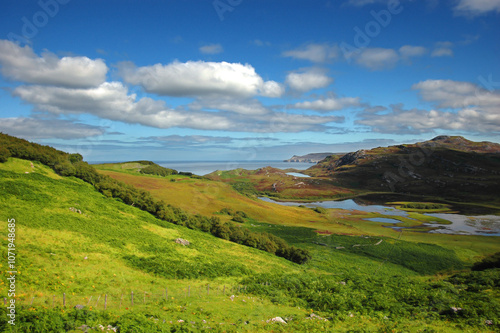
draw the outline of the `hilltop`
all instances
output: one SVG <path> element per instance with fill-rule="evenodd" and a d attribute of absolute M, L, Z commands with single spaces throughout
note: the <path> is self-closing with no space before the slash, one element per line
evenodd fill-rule
<path fill-rule="evenodd" d="M 370 150 L 361 150 L 342 155 L 331 155 L 303 172 L 314 177 L 325 177 L 335 180 L 339 186 L 355 190 L 379 192 L 387 192 L 416 195 L 441 197 L 450 200 L 477 202 L 490 202 L 500 204 L 500 195 L 497 189 L 500 185 L 500 144 L 488 142 L 474 142 L 459 136 L 439 136 L 431 140 L 417 143 L 375 148 Z"/>

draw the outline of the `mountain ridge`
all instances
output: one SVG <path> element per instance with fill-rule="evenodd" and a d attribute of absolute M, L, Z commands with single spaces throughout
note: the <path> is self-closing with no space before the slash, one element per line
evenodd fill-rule
<path fill-rule="evenodd" d="M 425 195 L 430 195 L 465 200 L 474 196 L 482 196 L 500 201 L 497 189 L 500 184 L 500 144 L 489 142 L 474 142 L 459 136 L 438 136 L 430 140 L 416 143 L 373 148 L 369 150 L 360 150 L 342 155 L 331 155 L 303 172 L 311 176 L 332 178 L 339 181 L 341 185 L 346 187 L 372 191 L 388 191 L 398 193 Z"/>

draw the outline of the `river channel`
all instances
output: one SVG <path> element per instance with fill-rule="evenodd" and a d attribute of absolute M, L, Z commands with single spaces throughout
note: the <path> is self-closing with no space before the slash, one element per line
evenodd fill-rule
<path fill-rule="evenodd" d="M 454 213 L 425 213 L 424 215 L 436 217 L 451 222 L 450 224 L 423 224 L 423 226 L 431 226 L 434 228 L 428 232 L 435 233 L 460 234 L 469 235 L 500 236 L 500 216 L 489 214 L 480 214 L 469 215 Z M 403 229 L 396 225 L 401 222 L 395 219 L 391 219 L 391 216 L 398 216 L 409 217 L 406 211 L 390 206 L 374 204 L 361 204 L 351 199 L 339 201 L 323 201 L 302 203 L 304 202 L 276 201 L 266 197 L 258 197 L 264 201 L 287 206 L 297 206 L 302 205 L 311 208 L 319 207 L 331 209 L 355 210 L 367 212 L 373 212 L 385 215 L 385 217 L 373 218 L 367 220 L 380 223 L 390 223 L 389 227 L 396 229 Z"/>

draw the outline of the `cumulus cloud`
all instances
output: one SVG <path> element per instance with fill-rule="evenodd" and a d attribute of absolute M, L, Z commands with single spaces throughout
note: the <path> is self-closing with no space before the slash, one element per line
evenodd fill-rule
<path fill-rule="evenodd" d="M 86 57 L 64 57 L 60 58 L 49 52 L 45 52 L 40 56 L 36 55 L 29 46 L 22 47 L 8 40 L 0 40 L 0 72 L 6 77 L 13 80 L 27 83 L 80 88 L 97 86 L 105 81 L 108 69 L 103 60 L 99 59 L 93 60 Z"/>
<path fill-rule="evenodd" d="M 298 109 L 312 110 L 316 111 L 325 112 L 341 110 L 346 108 L 353 107 L 361 106 L 360 97 L 345 97 L 339 98 L 332 96 L 312 101 L 300 102 L 290 106 L 291 108 Z"/>
<path fill-rule="evenodd" d="M 358 123 L 370 126 L 377 132 L 390 133 L 418 133 L 429 132 L 439 129 L 474 132 L 491 133 L 500 133 L 500 91 L 496 90 L 488 91 L 472 83 L 447 80 L 427 80 L 413 85 L 412 89 L 417 90 L 421 98 L 426 101 L 435 103 L 435 109 L 429 110 L 416 109 L 406 110 L 400 105 L 392 106 L 392 112 L 381 109 L 363 113 Z"/>
<path fill-rule="evenodd" d="M 119 68 L 120 73 L 126 83 L 142 86 L 148 92 L 164 96 L 174 96 L 178 97 L 185 96 L 193 97 L 206 96 L 222 96 L 249 97 L 259 95 L 269 97 L 280 97 L 285 90 L 279 83 L 272 81 L 265 81 L 256 73 L 254 68 L 248 64 L 243 65 L 238 63 L 218 62 L 190 61 L 184 63 L 176 61 L 167 65 L 158 64 L 151 66 L 137 67 L 130 62 L 120 63 Z"/>
<path fill-rule="evenodd" d="M 255 115 L 261 115 L 268 114 L 272 111 L 267 108 L 259 101 L 255 99 L 245 99 L 223 98 L 200 98 L 188 105 L 189 110 L 203 110 L 226 111 L 250 116 Z"/>
<path fill-rule="evenodd" d="M 371 70 L 380 70 L 387 69 L 391 68 L 395 66 L 399 60 L 399 56 L 396 51 L 392 49 L 378 48 L 365 48 L 357 55 L 355 59 L 356 63 Z"/>
<path fill-rule="evenodd" d="M 96 88 L 88 89 L 69 89 L 58 87 L 36 86 L 25 86 L 17 87 L 13 93 L 25 101 L 34 105 L 38 110 L 45 111 L 55 114 L 92 114 L 102 118 L 130 123 L 135 123 L 158 128 L 167 128 L 179 126 L 202 129 L 227 129 L 230 124 L 226 118 L 217 115 L 197 112 L 181 112 L 168 107 L 164 102 L 145 97 L 138 100 L 135 94 L 128 95 L 128 89 L 119 82 L 106 82 Z"/>
<path fill-rule="evenodd" d="M 205 45 L 199 48 L 200 52 L 204 54 L 218 54 L 223 52 L 223 47 L 220 45 L 222 44 L 207 44 L 209 45 Z"/>
<path fill-rule="evenodd" d="M 325 70 L 318 68 L 310 68 L 305 70 L 293 72 L 288 74 L 286 78 L 285 83 L 293 90 L 300 92 L 306 92 L 311 90 L 325 87 L 329 85 L 334 80 L 327 76 Z"/>
<path fill-rule="evenodd" d="M 312 43 L 296 49 L 283 52 L 282 56 L 303 60 L 308 60 L 315 63 L 324 63 L 338 58 L 340 53 L 339 52 L 339 48 L 337 45 L 323 44 L 318 44 Z"/>
<path fill-rule="evenodd" d="M 469 82 L 465 82 L 449 80 L 426 80 L 413 85 L 412 89 L 417 90 L 424 101 L 435 102 L 439 108 L 459 108 L 472 106 L 496 110 L 500 114 L 500 91 L 496 90 L 489 91 Z"/>
<path fill-rule="evenodd" d="M 500 0 L 459 0 L 457 4 L 454 8 L 456 14 L 460 15 L 475 16 L 485 14 L 489 12 L 500 12 Z"/>
<path fill-rule="evenodd" d="M 219 109 L 215 110 L 205 110 L 202 103 L 199 110 L 180 110 L 169 107 L 164 102 L 146 97 L 140 99 L 134 94 L 128 94 L 128 89 L 119 82 L 106 82 L 95 88 L 87 89 L 74 89 L 46 86 L 21 86 L 14 89 L 13 94 L 19 97 L 24 101 L 34 105 L 37 110 L 44 111 L 59 115 L 64 114 L 90 114 L 107 119 L 159 128 L 179 127 L 206 130 L 219 130 L 239 132 L 286 132 L 315 131 L 323 130 L 328 122 L 343 121 L 338 117 L 329 117 L 288 114 L 284 112 L 276 112 L 264 109 L 258 112 L 253 112 L 243 109 L 236 110 L 227 102 L 227 111 Z M 219 100 L 216 107 L 221 108 L 225 107 Z"/>
<path fill-rule="evenodd" d="M 497 115 L 490 114 L 474 109 L 468 108 L 460 110 L 457 112 L 448 112 L 436 110 L 429 110 L 416 109 L 406 110 L 400 105 L 392 107 L 392 111 L 388 113 L 380 115 L 376 114 L 367 114 L 361 119 L 357 121 L 358 124 L 367 125 L 373 128 L 375 132 L 399 134 L 420 133 L 434 132 L 436 130 L 441 129 L 458 131 L 491 133 L 500 132 L 500 117 Z"/>
<path fill-rule="evenodd" d="M 42 119 L 18 117 L 20 118 L 0 118 L 0 132 L 28 139 L 50 139 L 54 138 L 63 139 L 78 139 L 103 135 L 105 132 L 104 128 L 58 119 Z"/>

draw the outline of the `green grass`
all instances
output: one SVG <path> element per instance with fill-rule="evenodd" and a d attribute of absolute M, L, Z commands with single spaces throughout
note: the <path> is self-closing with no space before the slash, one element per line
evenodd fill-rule
<path fill-rule="evenodd" d="M 275 234 L 293 245 L 310 250 L 314 258 L 304 265 L 298 265 L 264 252 L 225 241 L 204 233 L 161 221 L 149 214 L 98 193 L 92 186 L 78 179 L 59 177 L 48 168 L 37 163 L 10 158 L 8 162 L 0 164 L 0 220 L 16 219 L 17 272 L 16 297 L 18 304 L 18 332 L 25 332 L 30 324 L 32 331 L 68 331 L 84 324 L 97 328 L 97 324 L 119 326 L 122 332 L 198 331 L 257 332 L 264 331 L 303 332 L 326 331 L 415 331 L 427 329 L 441 332 L 466 331 L 489 331 L 484 322 L 497 307 L 499 286 L 483 287 L 495 279 L 484 272 L 473 281 L 468 277 L 451 282 L 445 281 L 452 271 L 465 270 L 467 265 L 499 250 L 498 242 L 493 237 L 430 235 L 408 232 L 398 239 L 399 234 L 358 217 L 347 218 L 346 212 L 331 210 L 317 212 L 309 208 L 287 207 L 260 202 L 239 194 L 226 184 L 176 175 L 167 177 L 143 176 L 120 172 L 121 177 L 151 190 L 155 198 L 190 206 L 196 200 L 195 208 L 214 214 L 225 208 L 248 215 L 241 227 Z M 456 318 L 446 312 L 450 306 L 468 305 L 484 323 L 472 320 L 472 315 Z M 0 297 L 7 297 L 7 269 L 5 260 L 0 265 L 3 277 L 0 287 Z M 467 292 L 453 293 L 464 280 L 476 289 L 476 297 Z M 7 233 L 4 225 L 1 247 L 2 257 L 6 259 Z M 265 323 L 276 315 L 287 319 L 288 325 Z M 304 319 L 313 312 L 331 320 Z M 176 238 L 186 239 L 192 244 L 186 247 L 174 242 Z M 71 307 L 77 304 L 86 305 L 85 310 L 79 312 Z M 108 296 L 108 309 L 103 312 L 103 296 Z M 1 329 L 7 331 L 5 317 L 2 313 Z M 61 308 L 63 292 L 66 296 L 67 308 Z M 480 303 L 487 296 L 491 303 Z M 434 276 L 435 273 L 445 274 L 443 278 Z M 131 305 L 131 291 L 136 301 Z M 170 297 L 165 299 L 165 287 Z"/>
<path fill-rule="evenodd" d="M 28 174 L 24 173 L 30 162 L 12 159 L 4 164 L 0 164 L 0 219 L 4 221 L 14 218 L 16 222 L 16 243 L 19 250 L 16 265 L 18 270 L 16 295 L 22 304 L 28 304 L 33 297 L 37 299 L 47 295 L 60 297 L 65 292 L 69 300 L 100 295 L 128 295 L 132 290 L 138 293 L 158 291 L 167 287 L 175 290 L 200 287 L 210 283 L 213 288 L 231 287 L 238 284 L 238 279 L 247 274 L 258 272 L 269 272 L 277 267 L 284 270 L 299 271 L 299 266 L 264 252 L 218 239 L 210 235 L 160 221 L 142 211 L 105 197 L 94 190 L 92 186 L 74 178 L 63 178 L 55 176 L 49 168 L 37 165 L 35 171 Z M 227 297 L 209 300 L 215 320 L 223 320 L 215 310 L 220 302 L 227 302 Z M 7 240 L 5 235 L 1 240 L 2 257 L 6 258 Z M 191 245 L 185 247 L 173 241 L 179 237 L 190 241 Z M 3 281 L 0 287 L 0 297 L 7 297 L 7 285 Z M 2 264 L 3 278 L 7 276 L 4 262 Z M 72 207 L 79 209 L 83 214 L 71 211 Z M 196 305 L 198 300 L 194 298 L 191 303 Z"/>

